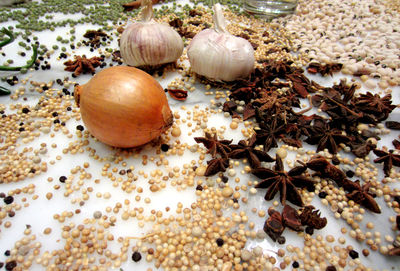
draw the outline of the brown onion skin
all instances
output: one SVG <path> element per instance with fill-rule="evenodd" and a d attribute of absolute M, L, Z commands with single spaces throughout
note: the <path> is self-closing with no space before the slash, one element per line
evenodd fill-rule
<path fill-rule="evenodd" d="M 115 66 L 103 70 L 98 73 L 85 84 L 80 86 L 75 86 L 75 99 L 80 109 L 83 122 L 90 133 L 100 141 L 108 145 L 124 148 L 136 147 L 145 144 L 158 137 L 173 124 L 173 116 L 168 104 L 167 98 L 163 89 L 159 83 L 150 75 L 136 68 L 124 66 Z"/>

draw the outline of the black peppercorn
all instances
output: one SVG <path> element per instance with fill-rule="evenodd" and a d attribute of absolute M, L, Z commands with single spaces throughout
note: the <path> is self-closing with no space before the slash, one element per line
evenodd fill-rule
<path fill-rule="evenodd" d="M 169 150 L 170 146 L 167 144 L 163 144 L 161 145 L 161 149 L 163 152 L 167 152 Z"/>
<path fill-rule="evenodd" d="M 132 259 L 134 262 L 138 262 L 140 261 L 142 257 L 140 253 L 136 251 L 132 254 Z"/>
<path fill-rule="evenodd" d="M 216 242 L 219 247 L 221 247 L 224 243 L 223 239 L 222 238 L 218 238 L 217 240 L 216 238 Z"/>
<path fill-rule="evenodd" d="M 359 257 L 358 251 L 357 253 L 355 250 L 350 250 L 349 252 L 349 256 L 353 259 L 355 259 Z"/>
<path fill-rule="evenodd" d="M 11 196 L 8 196 L 3 199 L 4 203 L 9 204 L 11 204 L 14 200 L 15 199 Z"/>
<path fill-rule="evenodd" d="M 67 178 L 66 176 L 61 176 L 60 175 L 59 180 L 61 183 L 65 183 L 65 182 Z"/>

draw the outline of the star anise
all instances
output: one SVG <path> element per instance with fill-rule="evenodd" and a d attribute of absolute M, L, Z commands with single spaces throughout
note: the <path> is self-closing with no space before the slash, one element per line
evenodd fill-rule
<path fill-rule="evenodd" d="M 259 150 L 255 149 L 256 137 L 254 134 L 249 140 L 247 143 L 245 140 L 238 141 L 240 142 L 236 145 L 230 145 L 230 146 L 232 150 L 229 154 L 229 158 L 239 159 L 243 158 L 247 158 L 252 169 L 257 168 L 261 166 L 261 162 L 273 162 L 274 160 L 273 158 L 269 156 L 266 152 Z"/>
<path fill-rule="evenodd" d="M 256 99 L 252 102 L 252 104 L 257 106 L 258 107 L 260 111 L 266 111 L 272 114 L 279 112 L 284 106 L 284 104 L 289 100 L 285 97 L 280 97 L 276 91 L 276 90 L 269 91 L 265 90 L 266 91 L 261 91 L 258 96 L 260 97 Z"/>
<path fill-rule="evenodd" d="M 289 205 L 285 205 L 283 210 L 282 212 L 282 216 L 283 224 L 287 227 L 295 231 L 301 231 L 303 230 L 301 220 L 299 214 L 298 214 L 296 209 L 295 209 Z"/>
<path fill-rule="evenodd" d="M 281 214 L 277 211 L 270 207 L 268 210 L 269 218 L 265 221 L 263 229 L 270 237 L 274 242 L 281 236 L 285 228 L 283 224 L 283 222 Z"/>
<path fill-rule="evenodd" d="M 400 150 L 400 141 L 396 139 L 395 138 L 392 142 L 393 146 L 394 144 L 395 149 Z"/>
<path fill-rule="evenodd" d="M 225 158 L 215 158 L 207 162 L 207 168 L 205 172 L 204 176 L 210 176 L 222 171 L 223 172 L 225 172 L 227 167 L 229 166 L 229 159 Z"/>
<path fill-rule="evenodd" d="M 295 167 L 288 172 L 284 171 L 283 161 L 277 154 L 276 159 L 275 169 L 273 170 L 261 167 L 256 169 L 252 169 L 252 173 L 259 178 L 264 179 L 255 186 L 257 188 L 268 188 L 268 189 L 265 195 L 265 200 L 272 200 L 278 191 L 280 191 L 280 201 L 284 206 L 287 200 L 294 204 L 299 206 L 303 206 L 303 202 L 300 194 L 296 187 L 300 187 L 301 188 L 305 187 L 312 192 L 314 189 L 314 181 L 302 175 L 307 169 L 305 166 L 301 166 Z"/>
<path fill-rule="evenodd" d="M 314 106 L 319 107 L 323 111 L 327 113 L 333 120 L 337 122 L 341 122 L 345 121 L 351 123 L 356 121 L 363 117 L 363 114 L 354 110 L 352 105 L 349 102 L 353 96 L 355 89 L 355 85 L 348 87 L 344 85 L 336 85 L 335 84 L 336 88 L 327 88 L 321 96 L 321 94 L 317 94 L 312 97 L 312 102 Z"/>
<path fill-rule="evenodd" d="M 358 189 L 358 185 L 348 179 L 347 179 L 346 175 L 343 171 L 336 167 L 332 164 L 325 158 L 321 156 L 316 156 L 309 160 L 305 165 L 310 169 L 316 171 L 321 178 L 327 178 L 333 180 L 339 187 L 343 187 L 347 191 L 352 191 Z"/>
<path fill-rule="evenodd" d="M 208 153 L 210 153 L 214 159 L 218 153 L 221 157 L 226 158 L 228 158 L 228 154 L 231 150 L 230 146 L 228 145 L 233 141 L 231 140 L 218 140 L 217 136 L 216 134 L 212 135 L 210 133 L 206 132 L 204 137 L 195 137 L 194 139 L 197 143 L 201 143 L 208 149 Z"/>
<path fill-rule="evenodd" d="M 400 167 L 400 155 L 394 154 L 394 150 L 384 151 L 385 150 L 374 149 L 373 151 L 376 156 L 378 156 L 379 157 L 373 161 L 376 163 L 382 163 L 384 164 L 383 169 L 386 177 L 388 177 L 393 166 Z"/>
<path fill-rule="evenodd" d="M 269 60 L 265 67 L 266 71 L 270 72 L 273 76 L 283 78 L 285 77 L 285 75 L 293 72 L 294 68 L 291 67 L 292 62 L 286 61 L 273 61 Z"/>
<path fill-rule="evenodd" d="M 343 65 L 340 63 L 332 63 L 322 64 L 314 62 L 313 62 L 308 65 L 307 70 L 310 73 L 314 74 L 319 73 L 323 76 L 327 75 L 331 75 L 331 77 L 334 72 L 338 72 L 342 69 Z"/>
<path fill-rule="evenodd" d="M 327 219 L 325 217 L 323 218 L 320 217 L 320 211 L 318 210 L 314 210 L 315 208 L 314 206 L 310 205 L 303 207 L 299 216 L 302 224 L 312 228 L 313 229 L 321 229 L 325 227 L 327 223 Z"/>
<path fill-rule="evenodd" d="M 285 131 L 285 124 L 281 121 L 279 120 L 277 115 L 276 114 L 272 120 L 273 121 L 259 121 L 259 129 L 255 129 L 256 133 L 257 143 L 262 144 L 263 144 L 264 150 L 264 151 L 268 151 L 272 148 L 278 147 L 277 140 Z"/>
<path fill-rule="evenodd" d="M 369 92 L 365 93 L 367 94 L 362 94 L 358 97 L 352 99 L 352 103 L 357 109 L 365 114 L 371 122 L 379 122 L 387 119 L 389 115 L 397 106 L 393 105 L 391 100 L 392 98 L 391 94 L 388 94 L 381 98 L 378 94 L 373 94 Z"/>
<path fill-rule="evenodd" d="M 294 73 L 286 75 L 286 79 L 291 81 L 292 83 L 294 92 L 296 92 L 300 97 L 305 98 L 311 93 L 315 92 L 317 89 L 316 87 L 317 85 L 309 80 L 303 73 L 298 72 L 294 72 Z"/>
<path fill-rule="evenodd" d="M 85 55 L 81 56 L 75 56 L 75 60 L 69 60 L 63 63 L 67 66 L 66 67 L 65 70 L 68 71 L 73 72 L 74 76 L 78 76 L 82 73 L 89 73 L 94 74 L 95 72 L 95 68 L 101 65 L 101 64 L 104 59 L 100 57 L 96 57 L 88 58 L 87 59 Z"/>
<path fill-rule="evenodd" d="M 400 256 L 400 247 L 395 247 L 393 248 L 388 251 L 388 255 L 391 256 Z"/>
<path fill-rule="evenodd" d="M 89 30 L 82 36 L 89 39 L 89 42 L 92 47 L 97 48 L 98 48 L 101 42 L 101 38 L 105 38 L 109 36 L 108 35 L 100 29 L 98 30 Z"/>
<path fill-rule="evenodd" d="M 269 218 L 265 221 L 263 229 L 270 237 L 274 242 L 278 240 L 281 236 L 286 227 L 287 227 L 295 231 L 303 231 L 302 226 L 300 218 L 298 214 L 297 215 L 297 210 L 288 205 L 285 205 L 282 211 L 282 214 L 271 207 L 268 210 Z"/>
<path fill-rule="evenodd" d="M 353 182 L 357 185 L 357 189 L 356 189 L 351 192 L 346 194 L 346 197 L 363 206 L 373 212 L 377 213 L 381 213 L 380 209 L 378 205 L 371 194 L 369 193 L 369 189 L 371 185 L 371 183 L 367 183 L 361 186 L 359 180 Z"/>
<path fill-rule="evenodd" d="M 376 145 L 369 140 L 364 140 L 361 142 L 351 142 L 349 145 L 353 154 L 358 157 L 361 158 L 363 158 L 367 156 L 370 152 L 376 148 Z"/>
<path fill-rule="evenodd" d="M 310 135 L 305 141 L 308 143 L 314 145 L 318 143 L 317 152 L 321 151 L 325 149 L 328 149 L 330 153 L 335 154 L 338 152 L 338 145 L 341 143 L 348 143 L 351 139 L 349 136 L 343 135 L 342 131 L 336 128 L 331 128 L 329 123 L 321 119 L 316 119 L 310 131 Z"/>

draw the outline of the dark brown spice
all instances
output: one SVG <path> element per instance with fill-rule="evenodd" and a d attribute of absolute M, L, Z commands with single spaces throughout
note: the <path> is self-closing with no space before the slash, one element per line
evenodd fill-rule
<path fill-rule="evenodd" d="M 73 72 L 73 75 L 78 76 L 83 73 L 89 73 L 94 74 L 95 72 L 95 68 L 101 65 L 101 63 L 104 59 L 100 57 L 93 57 L 88 59 L 85 55 L 81 56 L 75 56 L 75 59 L 64 62 L 65 67 L 66 66 L 65 70 L 68 71 Z"/>
<path fill-rule="evenodd" d="M 186 100 L 188 96 L 187 91 L 180 89 L 167 89 L 168 92 L 171 97 L 176 100 L 182 101 Z"/>
<path fill-rule="evenodd" d="M 376 163 L 382 163 L 384 164 L 383 168 L 385 175 L 385 176 L 389 176 L 391 170 L 393 166 L 400 167 L 400 155 L 394 154 L 394 150 L 384 151 L 385 150 L 374 149 L 373 151 L 376 156 L 378 156 L 379 157 L 373 161 Z"/>
<path fill-rule="evenodd" d="M 265 200 L 272 200 L 277 193 L 280 192 L 280 200 L 283 205 L 285 205 L 287 200 L 292 203 L 298 206 L 303 206 L 303 202 L 300 194 L 296 187 L 300 187 L 301 188 L 306 187 L 308 190 L 313 191 L 315 182 L 312 180 L 302 175 L 308 169 L 304 166 L 301 166 L 292 168 L 289 172 L 284 171 L 283 161 L 277 154 L 276 161 L 274 170 L 269 169 L 260 167 L 252 170 L 252 174 L 262 179 L 255 187 L 258 188 L 268 188 L 268 189 L 265 195 Z"/>
<path fill-rule="evenodd" d="M 253 169 L 257 168 L 261 166 L 261 162 L 273 162 L 274 160 L 273 158 L 269 156 L 266 152 L 259 150 L 254 149 L 256 141 L 256 137 L 254 134 L 249 140 L 247 143 L 245 140 L 238 141 L 240 142 L 236 145 L 232 144 L 231 146 L 230 144 L 231 151 L 229 154 L 229 158 L 238 159 L 247 158 L 248 161 L 250 165 Z"/>

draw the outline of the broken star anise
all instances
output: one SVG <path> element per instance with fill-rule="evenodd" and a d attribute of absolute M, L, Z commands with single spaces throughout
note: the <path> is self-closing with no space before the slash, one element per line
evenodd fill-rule
<path fill-rule="evenodd" d="M 226 158 L 228 158 L 228 153 L 232 150 L 229 146 L 229 144 L 233 141 L 231 140 L 218 140 L 217 136 L 216 134 L 212 135 L 207 132 L 206 132 L 204 137 L 195 137 L 194 139 L 197 143 L 201 143 L 208 149 L 208 153 L 210 153 L 214 159 L 218 153 L 221 157 Z"/>
<path fill-rule="evenodd" d="M 301 231 L 303 230 L 300 218 L 298 214 L 296 209 L 288 205 L 285 205 L 281 213 L 277 211 L 271 207 L 268 210 L 269 218 L 265 221 L 263 229 L 270 237 L 274 242 L 278 240 L 278 241 L 286 227 L 287 227 L 295 231 Z"/>
<path fill-rule="evenodd" d="M 369 193 L 369 189 L 371 185 L 371 183 L 367 183 L 361 186 L 359 180 L 358 180 L 354 182 L 358 187 L 358 188 L 349 193 L 346 194 L 346 197 L 363 206 L 373 212 L 377 213 L 381 213 L 380 209 L 378 205 L 371 194 Z"/>
<path fill-rule="evenodd" d="M 248 161 L 252 169 L 257 168 L 261 166 L 261 162 L 273 162 L 274 160 L 273 158 L 269 156 L 266 152 L 259 150 L 255 149 L 256 137 L 254 134 L 249 140 L 247 143 L 245 140 L 238 141 L 240 142 L 236 145 L 234 144 L 230 145 L 230 146 L 232 150 L 229 154 L 229 158 L 239 159 L 243 158 L 247 158 Z"/>
<path fill-rule="evenodd" d="M 386 177 L 388 177 L 393 166 L 400 167 L 400 155 L 396 154 L 393 154 L 394 150 L 384 151 L 385 150 L 374 149 L 373 151 L 376 156 L 378 156 L 379 157 L 373 161 L 376 163 L 382 163 L 384 164 L 383 169 Z"/>
<path fill-rule="evenodd" d="M 302 224 L 303 225 L 310 227 L 313 229 L 321 229 L 325 227 L 327 223 L 327 219 L 325 217 L 323 218 L 320 217 L 320 212 L 319 210 L 315 210 L 314 211 L 315 207 L 311 205 L 310 205 L 303 207 L 299 216 Z"/>
<path fill-rule="evenodd" d="M 279 190 L 280 194 L 280 200 L 283 205 L 285 205 L 287 200 L 292 203 L 298 206 L 303 206 L 303 201 L 297 187 L 301 188 L 306 187 L 309 191 L 313 191 L 315 182 L 312 180 L 302 175 L 308 168 L 304 166 L 293 167 L 289 172 L 284 171 L 283 161 L 277 154 L 276 159 L 275 169 L 273 170 L 261 167 L 256 169 L 252 169 L 252 173 L 259 178 L 263 179 L 254 187 L 259 188 L 268 188 L 268 189 L 265 195 L 265 200 L 272 200 Z"/>
<path fill-rule="evenodd" d="M 388 118 L 389 115 L 397 106 L 392 104 L 392 97 L 390 93 L 382 97 L 377 94 L 373 94 L 369 92 L 365 93 L 367 94 L 362 94 L 358 97 L 356 97 L 351 101 L 355 108 L 359 111 L 363 112 L 366 118 L 368 116 L 368 120 L 372 122 L 379 122 L 384 120 Z"/>
<path fill-rule="evenodd" d="M 101 43 L 101 39 L 104 38 L 104 39 L 108 37 L 108 35 L 100 29 L 98 30 L 89 30 L 82 36 L 84 37 L 88 39 L 89 39 L 89 43 L 93 48 L 97 48 L 99 47 Z M 88 44 L 85 41 L 86 45 Z"/>
<path fill-rule="evenodd" d="M 307 70 L 309 73 L 314 74 L 319 73 L 323 76 L 327 75 L 331 75 L 331 77 L 334 72 L 338 72 L 342 69 L 343 65 L 340 63 L 332 63 L 322 64 L 314 62 L 313 62 L 308 65 Z"/>
<path fill-rule="evenodd" d="M 282 217 L 282 215 L 271 207 L 268 210 L 269 218 L 265 221 L 263 229 L 270 237 L 274 242 L 281 236 L 285 228 L 283 224 Z"/>
<path fill-rule="evenodd" d="M 268 151 L 272 148 L 278 147 L 277 140 L 281 134 L 282 135 L 285 131 L 285 125 L 282 121 L 281 118 L 280 120 L 276 114 L 275 116 L 270 122 L 266 121 L 259 121 L 259 129 L 255 129 L 256 133 L 257 143 L 259 144 L 263 144 L 264 150 L 264 151 Z"/>
<path fill-rule="evenodd" d="M 313 145 L 318 144 L 317 152 L 322 151 L 325 149 L 328 149 L 330 153 L 335 154 L 338 152 L 338 147 L 340 143 L 348 143 L 351 139 L 349 136 L 343 135 L 342 131 L 336 128 L 331 128 L 329 123 L 322 119 L 315 119 L 310 131 L 310 136 L 306 140 L 306 142 Z"/>
<path fill-rule="evenodd" d="M 229 159 L 225 158 L 214 158 L 214 159 L 207 161 L 207 166 L 204 176 L 208 177 L 209 176 L 214 175 L 219 172 L 225 172 L 227 167 L 229 166 Z"/>
<path fill-rule="evenodd" d="M 82 73 L 89 73 L 94 74 L 95 72 L 95 68 L 101 65 L 101 64 L 104 59 L 101 57 L 96 57 L 88 58 L 87 59 L 85 55 L 81 56 L 75 56 L 75 59 L 64 62 L 65 67 L 66 66 L 65 70 L 68 71 L 73 72 L 74 76 L 78 76 Z"/>
<path fill-rule="evenodd" d="M 357 189 L 359 187 L 355 183 L 348 179 L 347 178 L 345 173 L 341 170 L 332 164 L 325 158 L 321 156 L 316 156 L 312 158 L 305 165 L 310 169 L 316 171 L 321 178 L 327 178 L 333 180 L 339 187 L 343 187 L 347 191 L 352 191 Z"/>

